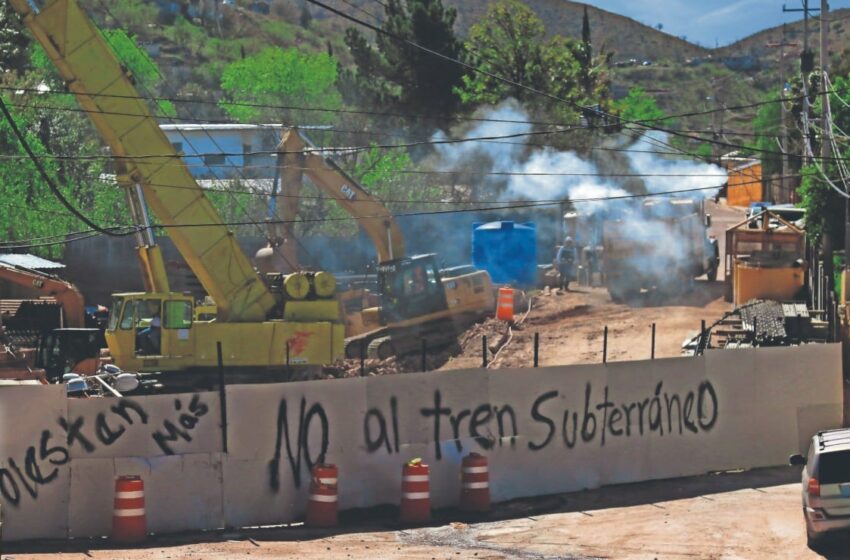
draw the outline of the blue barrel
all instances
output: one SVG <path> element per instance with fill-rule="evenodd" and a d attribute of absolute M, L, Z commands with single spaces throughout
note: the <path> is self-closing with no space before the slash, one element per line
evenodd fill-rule
<path fill-rule="evenodd" d="M 473 224 L 472 241 L 472 254 L 474 266 L 488 271 L 495 283 L 522 286 L 534 286 L 537 282 L 537 235 L 535 223 L 518 224 L 511 221 L 497 221 L 483 224 L 479 223 Z"/>

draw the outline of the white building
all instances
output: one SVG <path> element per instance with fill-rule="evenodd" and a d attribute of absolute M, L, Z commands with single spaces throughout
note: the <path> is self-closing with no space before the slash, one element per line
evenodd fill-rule
<path fill-rule="evenodd" d="M 160 126 L 176 150 L 184 156 L 184 160 L 192 175 L 198 179 L 269 179 L 274 177 L 276 160 L 274 152 L 282 136 L 282 126 L 278 124 L 164 124 Z"/>

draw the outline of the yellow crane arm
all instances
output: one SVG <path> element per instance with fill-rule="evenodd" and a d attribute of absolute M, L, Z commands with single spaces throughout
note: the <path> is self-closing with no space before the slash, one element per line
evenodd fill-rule
<path fill-rule="evenodd" d="M 11 5 L 23 16 L 23 21 L 43 47 L 113 153 L 132 181 L 141 186 L 147 203 L 206 290 L 217 301 L 219 321 L 238 322 L 263 321 L 277 302 L 253 268 L 251 263 L 185 166 L 133 85 L 131 75 L 120 63 L 94 24 L 74 0 L 10 0 Z"/>
<path fill-rule="evenodd" d="M 291 183 L 287 178 L 295 176 L 292 171 L 302 170 L 316 186 L 341 205 L 344 210 L 358 221 L 376 248 L 380 263 L 404 257 L 405 251 L 403 235 L 396 221 L 389 210 L 382 202 L 367 191 L 330 159 L 323 156 L 297 129 L 293 128 L 286 131 L 278 148 L 279 163 L 282 167 L 283 189 L 282 187 L 283 200 L 281 214 L 285 222 L 292 221 L 297 214 L 299 190 L 300 185 Z"/>

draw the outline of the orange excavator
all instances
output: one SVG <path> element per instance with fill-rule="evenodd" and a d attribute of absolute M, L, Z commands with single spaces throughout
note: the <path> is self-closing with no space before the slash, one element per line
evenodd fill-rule
<path fill-rule="evenodd" d="M 0 263 L 0 282 L 8 282 L 25 288 L 41 297 L 52 297 L 60 306 L 62 314 L 60 327 L 81 328 L 85 326 L 85 317 L 84 298 L 77 288 L 72 284 L 57 277 L 22 267 L 7 265 Z"/>
<path fill-rule="evenodd" d="M 100 349 L 106 346 L 103 334 L 98 328 L 85 328 L 85 309 L 83 296 L 74 285 L 55 276 L 22 267 L 0 264 L 0 282 L 7 282 L 25 288 L 34 295 L 53 298 L 60 305 L 61 313 L 58 328 L 45 327 L 40 334 L 38 349 L 14 347 L 4 328 L 0 325 L 0 378 L 13 379 L 25 379 L 45 377 L 49 380 L 59 380 L 65 373 L 94 374 L 100 365 Z"/>

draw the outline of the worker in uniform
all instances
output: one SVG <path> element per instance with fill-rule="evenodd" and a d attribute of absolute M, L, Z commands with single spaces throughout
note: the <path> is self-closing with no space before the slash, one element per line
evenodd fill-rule
<path fill-rule="evenodd" d="M 158 310 L 150 320 L 149 324 L 145 327 L 138 330 L 136 345 L 138 354 L 145 355 L 159 355 L 161 351 L 161 318 Z"/>
<path fill-rule="evenodd" d="M 577 256 L 576 248 L 573 239 L 568 236 L 564 240 L 563 245 L 559 247 L 553 263 L 557 267 L 559 274 L 560 288 L 565 291 L 569 291 L 569 283 L 575 279 L 575 264 Z"/>

